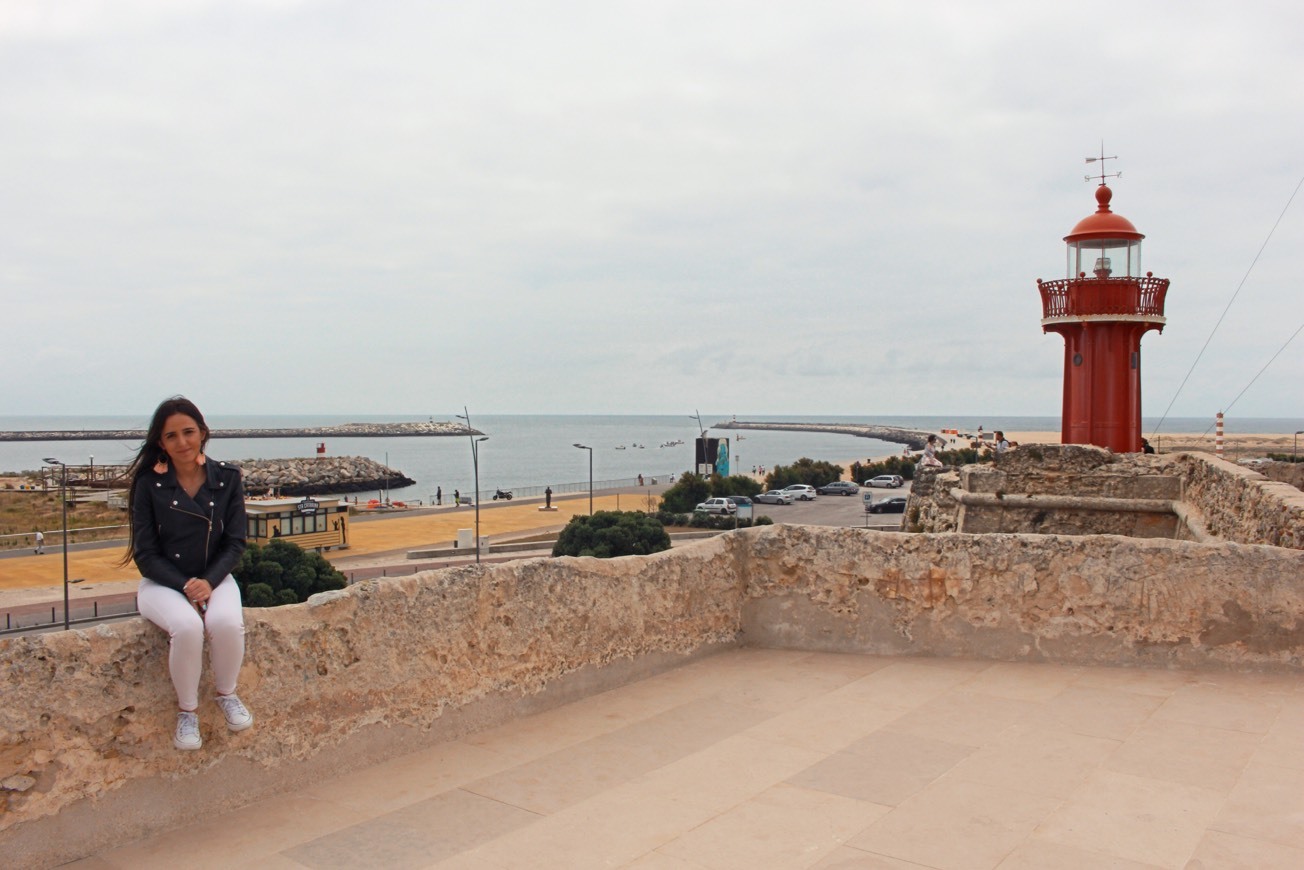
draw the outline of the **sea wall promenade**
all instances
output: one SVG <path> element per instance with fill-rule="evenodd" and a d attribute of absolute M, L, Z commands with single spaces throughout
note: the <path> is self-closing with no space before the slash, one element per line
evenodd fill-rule
<path fill-rule="evenodd" d="M 770 422 L 746 422 L 734 420 L 715 424 L 715 429 L 797 431 L 804 432 L 820 432 L 850 435 L 903 444 L 914 450 L 922 450 L 929 435 L 934 433 L 888 426 L 865 424 L 834 424 L 812 423 Z"/>
<path fill-rule="evenodd" d="M 374 423 L 352 423 L 320 427 L 215 429 L 211 431 L 211 438 L 307 438 L 330 437 L 379 437 L 479 435 L 483 433 L 475 429 L 469 429 L 458 422 L 424 422 Z M 0 431 L 0 442 L 8 441 L 141 440 L 145 437 L 145 430 L 18 430 Z"/>

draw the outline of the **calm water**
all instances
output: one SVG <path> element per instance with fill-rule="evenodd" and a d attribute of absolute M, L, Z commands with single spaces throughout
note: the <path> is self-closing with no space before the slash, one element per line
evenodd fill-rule
<path fill-rule="evenodd" d="M 587 481 L 589 453 L 571 446 L 577 442 L 592 446 L 594 480 L 662 476 L 691 469 L 698 422 L 687 415 L 612 416 L 510 415 L 472 416 L 474 425 L 490 437 L 479 445 L 481 492 Z M 440 485 L 448 496 L 454 488 L 468 494 L 474 487 L 469 438 L 457 436 L 440 437 L 326 438 L 327 454 L 365 456 L 388 465 L 414 479 L 417 485 L 394 492 L 399 499 L 428 499 Z M 801 457 L 839 462 L 888 456 L 901 450 L 900 445 L 842 434 L 754 431 L 731 443 L 734 470 L 789 463 Z M 126 464 L 138 444 L 124 441 L 0 442 L 0 472 L 39 468 L 45 456 L 71 463 Z M 945 428 L 1021 431 L 1057 431 L 1059 417 L 799 417 L 775 415 L 750 415 L 741 419 L 809 423 L 871 423 L 930 431 Z M 212 416 L 207 419 L 212 428 L 274 428 L 330 425 L 353 422 L 394 422 L 426 420 L 426 416 L 370 415 Z M 211 456 L 227 459 L 311 457 L 315 452 L 315 439 L 215 439 L 208 448 Z M 148 415 L 76 417 L 0 416 L 0 430 L 56 430 L 146 428 Z M 1291 432 L 1303 427 L 1297 419 L 1228 419 L 1227 432 Z M 1165 432 L 1204 432 L 1210 425 L 1209 419 L 1180 418 L 1164 421 Z M 705 426 L 730 419 L 730 415 L 701 415 Z M 713 429 L 710 435 L 736 438 L 739 433 Z M 685 444 L 663 448 L 659 444 L 682 439 Z M 1147 433 L 1155 421 L 1146 421 Z"/>

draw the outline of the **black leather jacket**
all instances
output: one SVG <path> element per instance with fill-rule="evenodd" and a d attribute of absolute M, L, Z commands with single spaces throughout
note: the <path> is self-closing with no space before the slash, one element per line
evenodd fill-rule
<path fill-rule="evenodd" d="M 141 469 L 132 504 L 134 560 L 144 577 L 181 592 L 189 578 L 203 578 L 214 587 L 223 581 L 237 564 L 246 547 L 247 521 L 240 471 L 235 466 L 209 459 L 205 466 L 207 477 L 193 499 L 178 483 L 172 467 L 160 475 L 151 468 Z"/>

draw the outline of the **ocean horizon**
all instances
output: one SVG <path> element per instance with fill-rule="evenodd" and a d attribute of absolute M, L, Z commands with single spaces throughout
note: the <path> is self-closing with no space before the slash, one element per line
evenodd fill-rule
<path fill-rule="evenodd" d="M 588 452 L 572 446 L 579 442 L 593 448 L 593 479 L 598 481 L 679 474 L 692 468 L 697 421 L 693 415 L 472 415 L 472 425 L 490 438 L 479 444 L 480 491 L 486 499 L 496 490 L 565 485 L 588 481 Z M 393 490 L 394 499 L 429 500 L 440 486 L 447 500 L 455 489 L 466 495 L 474 490 L 474 472 L 468 440 L 461 436 L 325 438 L 327 455 L 361 455 L 386 464 L 416 481 L 413 486 Z M 714 425 L 734 419 L 734 414 L 701 414 L 710 435 L 731 438 L 733 471 L 791 463 L 801 457 L 840 463 L 878 459 L 901 451 L 900 444 L 842 434 L 811 432 L 714 430 Z M 932 431 L 950 427 L 966 431 L 1059 431 L 1060 417 L 955 415 L 871 416 L 748 414 L 737 419 L 750 422 L 869 424 Z M 54 441 L 0 442 L 0 472 L 19 472 L 40 467 L 47 456 L 72 464 L 126 464 L 139 444 L 134 441 Z M 349 414 L 241 415 L 211 414 L 205 418 L 211 429 L 310 427 L 357 423 L 457 420 L 454 415 Z M 0 415 L 0 431 L 144 429 L 149 413 L 141 415 Z M 314 457 L 317 441 L 311 438 L 215 438 L 207 452 L 220 460 Z M 1290 434 L 1304 426 L 1290 418 L 1231 418 L 1226 421 L 1226 432 Z M 1207 418 L 1168 418 L 1163 424 L 1164 433 L 1202 433 L 1214 424 Z M 1147 419 L 1143 426 L 1148 434 L 1157 420 Z M 673 447 L 660 446 L 673 441 L 685 442 Z"/>

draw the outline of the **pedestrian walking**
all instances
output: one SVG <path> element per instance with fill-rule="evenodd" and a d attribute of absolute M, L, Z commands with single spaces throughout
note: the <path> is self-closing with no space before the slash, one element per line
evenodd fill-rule
<path fill-rule="evenodd" d="M 460 491 L 457 489 L 455 489 L 454 494 L 454 506 L 460 506 L 461 502 L 460 495 Z"/>
<path fill-rule="evenodd" d="M 436 498 L 436 502 L 437 506 L 442 506 L 442 488 L 437 485 Z"/>
<path fill-rule="evenodd" d="M 35 554 L 40 555 L 44 553 L 44 534 L 38 530 L 35 533 Z"/>

